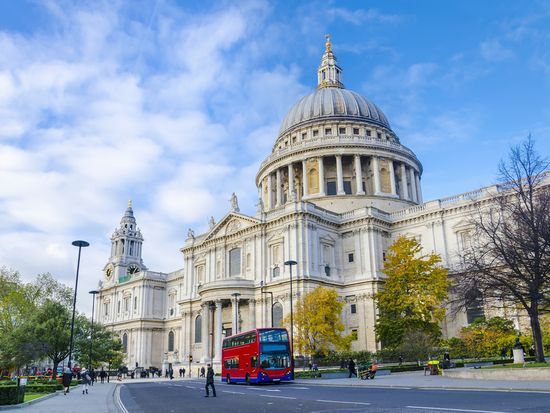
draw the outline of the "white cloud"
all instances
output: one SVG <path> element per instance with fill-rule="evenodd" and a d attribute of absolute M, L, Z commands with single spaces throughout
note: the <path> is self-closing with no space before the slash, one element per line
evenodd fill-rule
<path fill-rule="evenodd" d="M 498 39 L 491 39 L 486 41 L 485 41 L 480 44 L 480 52 L 483 58 L 488 61 L 494 62 L 498 62 L 510 59 L 514 57 L 513 51 L 504 47 Z"/>

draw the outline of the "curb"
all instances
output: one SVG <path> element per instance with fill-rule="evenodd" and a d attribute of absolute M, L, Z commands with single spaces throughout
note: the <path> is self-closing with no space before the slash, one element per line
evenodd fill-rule
<path fill-rule="evenodd" d="M 117 407 L 120 412 L 125 413 L 129 413 L 127 409 L 125 407 L 121 400 L 120 395 L 121 384 L 117 383 L 113 393 L 113 397 L 115 406 Z"/>

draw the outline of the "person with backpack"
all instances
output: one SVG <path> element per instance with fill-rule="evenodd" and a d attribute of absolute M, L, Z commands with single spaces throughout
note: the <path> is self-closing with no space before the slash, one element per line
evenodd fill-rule
<path fill-rule="evenodd" d="M 81 373 L 81 379 L 83 387 L 82 394 L 88 394 L 88 388 L 91 382 L 91 378 L 89 372 L 84 368 L 83 368 L 80 373 Z"/>

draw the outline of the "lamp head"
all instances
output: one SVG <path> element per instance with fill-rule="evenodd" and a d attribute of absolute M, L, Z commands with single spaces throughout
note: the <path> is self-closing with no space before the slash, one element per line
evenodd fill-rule
<path fill-rule="evenodd" d="M 88 247 L 90 244 L 86 241 L 80 240 L 76 240 L 72 242 L 73 247 L 74 246 L 81 247 Z"/>

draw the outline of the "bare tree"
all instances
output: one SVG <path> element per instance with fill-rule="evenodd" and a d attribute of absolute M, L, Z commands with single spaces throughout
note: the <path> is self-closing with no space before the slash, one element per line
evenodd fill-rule
<path fill-rule="evenodd" d="M 467 306 L 481 295 L 487 305 L 499 306 L 512 304 L 525 311 L 529 317 L 537 361 L 544 362 L 544 352 L 539 317 L 542 312 L 549 311 L 550 295 L 550 176 L 548 172 L 549 162 L 536 152 L 534 141 L 530 135 L 524 142 L 512 148 L 506 160 L 501 161 L 499 168 L 499 192 L 487 201 L 480 201 L 477 212 L 470 222 L 473 229 L 469 246 L 465 247 L 461 255 L 462 271 L 456 278 L 455 292 L 461 297 L 463 305 Z"/>

